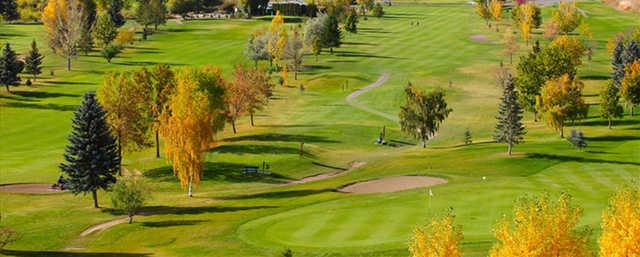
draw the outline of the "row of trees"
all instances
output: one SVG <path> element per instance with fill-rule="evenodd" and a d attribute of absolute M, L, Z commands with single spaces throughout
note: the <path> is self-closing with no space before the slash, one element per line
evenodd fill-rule
<path fill-rule="evenodd" d="M 573 256 L 577 257 L 594 256 L 588 246 L 589 228 L 579 228 L 579 220 L 582 215 L 582 209 L 574 204 L 570 195 L 564 193 L 554 202 L 547 194 L 539 197 L 526 196 L 519 199 L 516 203 L 511 217 L 504 217 L 495 226 L 494 233 L 497 240 L 488 256 L 495 257 L 530 256 L 550 257 L 555 256 Z M 610 200 L 609 206 L 602 216 L 602 233 L 599 239 L 599 257 L 638 256 L 640 252 L 640 188 L 636 186 L 626 188 L 615 194 Z M 455 224 L 455 215 L 451 212 L 442 216 L 435 218 L 425 227 L 415 229 L 413 238 L 410 242 L 409 249 L 412 257 L 458 257 L 463 255 L 459 245 L 463 238 L 461 226 Z"/>
<path fill-rule="evenodd" d="M 22 80 L 19 74 L 23 72 L 32 76 L 35 81 L 38 75 L 42 73 L 42 63 L 44 56 L 40 53 L 34 40 L 31 45 L 31 48 L 23 60 L 20 59 L 9 43 L 6 43 L 0 56 L 0 84 L 5 86 L 7 92 L 11 93 L 10 86 L 15 86 Z M 30 80 L 26 83 L 29 84 Z"/>
<path fill-rule="evenodd" d="M 115 175 L 122 172 L 121 162 L 124 150 L 136 150 L 152 146 L 155 138 L 156 157 L 160 156 L 160 135 L 164 139 L 167 158 L 173 165 L 173 170 L 183 186 L 188 186 L 190 197 L 192 193 L 192 185 L 199 183 L 203 168 L 204 152 L 213 146 L 213 136 L 223 129 L 226 120 L 231 124 L 235 134 L 237 119 L 246 114 L 251 115 L 251 125 L 253 125 L 253 114 L 267 104 L 272 88 L 267 72 L 259 68 L 246 68 L 238 65 L 233 72 L 233 81 L 227 81 L 222 76 L 220 70 L 211 67 L 182 69 L 175 72 L 166 65 L 159 65 L 150 70 L 145 68 L 131 73 L 112 73 L 107 76 L 96 94 L 88 93 L 73 120 L 74 127 L 65 155 L 65 162 L 60 167 L 68 175 L 68 185 L 74 193 L 91 192 L 94 198 L 94 206 L 98 207 L 96 194 L 98 189 L 108 189 L 110 184 L 115 183 Z"/>
<path fill-rule="evenodd" d="M 66 58 L 67 62 L 67 69 L 71 71 L 71 59 L 81 51 L 87 54 L 94 48 L 94 44 L 101 48 L 103 56 L 109 61 L 118 54 L 124 44 L 132 42 L 134 33 L 127 29 L 118 30 L 126 21 L 120 12 L 123 4 L 122 0 L 50 0 L 44 9 L 41 18 L 46 28 L 49 47 L 56 53 Z M 153 25 L 157 30 L 157 26 L 166 22 L 167 9 L 163 0 L 137 0 L 136 18 L 137 22 L 143 25 L 143 39 L 145 39 L 150 31 L 147 26 Z M 119 37 L 120 44 L 114 46 L 112 42 Z"/>

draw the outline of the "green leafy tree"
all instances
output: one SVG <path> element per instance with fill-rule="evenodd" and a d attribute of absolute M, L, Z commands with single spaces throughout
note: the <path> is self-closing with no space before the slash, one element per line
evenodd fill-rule
<path fill-rule="evenodd" d="M 620 94 L 620 89 L 614 84 L 616 83 L 612 81 L 603 88 L 600 94 L 600 109 L 602 117 L 608 119 L 608 128 L 611 129 L 612 127 L 612 120 L 616 118 L 623 118 L 623 107 L 619 104 Z"/>
<path fill-rule="evenodd" d="M 250 38 L 247 43 L 245 55 L 248 59 L 254 62 L 254 66 L 258 67 L 257 66 L 259 61 L 264 60 L 269 60 L 271 56 L 268 49 L 268 34 L 264 33 L 254 33 Z"/>
<path fill-rule="evenodd" d="M 323 47 L 330 48 L 330 52 L 333 53 L 333 48 L 340 47 L 341 43 L 342 35 L 337 16 L 337 14 L 333 13 L 328 16 L 322 36 Z"/>
<path fill-rule="evenodd" d="M 508 144 L 508 155 L 511 156 L 513 145 L 518 144 L 523 142 L 523 136 L 527 133 L 522 122 L 522 110 L 515 91 L 515 83 L 513 78 L 508 74 L 503 86 L 503 96 L 502 96 L 498 111 L 497 122 L 493 136 L 496 141 Z"/>
<path fill-rule="evenodd" d="M 133 220 L 133 216 L 142 208 L 149 197 L 149 190 L 144 181 L 141 178 L 129 177 L 124 179 L 120 179 L 112 188 L 111 199 L 113 207 L 122 211 L 128 215 L 129 219 L 129 224 L 131 224 Z"/>
<path fill-rule="evenodd" d="M 423 148 L 426 148 L 426 142 L 435 135 L 441 124 L 448 116 L 452 110 L 448 107 L 444 97 L 444 92 L 438 89 L 428 93 L 424 93 L 410 83 L 405 89 L 406 99 L 406 103 L 401 107 L 401 111 L 399 115 L 401 128 L 403 132 L 413 136 L 417 139 L 421 140 L 423 144 Z"/>
<path fill-rule="evenodd" d="M 97 6 L 94 0 L 81 0 L 81 4 L 83 7 L 81 31 L 81 36 L 79 40 L 78 45 L 79 49 L 86 55 L 93 49 L 93 45 L 94 41 L 93 36 L 93 29 L 95 25 L 97 17 Z"/>
<path fill-rule="evenodd" d="M 12 50 L 10 44 L 6 43 L 2 51 L 2 55 L 0 57 L 0 84 L 4 85 L 8 93 L 12 93 L 11 92 L 9 87 L 15 85 L 21 81 L 19 75 L 22 71 L 24 67 L 24 63 L 22 61 L 18 60 L 15 51 Z"/>
<path fill-rule="evenodd" d="M 345 20 L 345 30 L 352 33 L 357 33 L 358 14 L 357 14 L 355 9 L 353 8 L 351 8 L 351 10 L 348 14 Z"/>
<path fill-rule="evenodd" d="M 294 77 L 296 81 L 298 78 L 298 72 L 301 71 L 304 55 L 304 46 L 301 37 L 300 33 L 296 30 L 289 38 L 286 46 L 284 52 L 284 59 L 289 60 L 289 66 L 294 70 Z"/>
<path fill-rule="evenodd" d="M 81 105 L 76 111 L 72 120 L 73 124 L 73 128 L 69 140 L 70 144 L 66 147 L 64 156 L 65 162 L 60 164 L 60 168 L 67 176 L 65 182 L 74 194 L 85 193 L 92 193 L 95 208 L 99 208 L 97 194 L 98 189 L 108 190 L 111 184 L 115 183 L 116 179 L 114 176 L 118 171 L 120 160 L 118 153 L 118 148 L 115 140 L 111 133 L 105 117 L 105 112 L 99 103 L 96 101 L 94 93 L 90 92 L 85 94 L 84 99 Z"/>
<path fill-rule="evenodd" d="M 158 26 L 161 25 L 166 24 L 168 10 L 164 0 L 150 0 L 150 7 L 152 15 L 152 22 L 154 26 L 154 30 L 158 30 Z"/>
<path fill-rule="evenodd" d="M 35 40 L 33 40 L 31 44 L 31 48 L 28 54 L 25 59 L 25 73 L 32 75 L 34 80 L 36 80 L 38 75 L 42 73 L 42 67 L 41 67 L 44 56 L 40 53 Z"/>
<path fill-rule="evenodd" d="M 112 17 L 106 13 L 101 15 L 100 15 L 97 21 L 96 25 L 94 29 L 94 37 L 97 42 L 99 47 L 105 48 L 110 45 L 112 41 L 117 37 L 118 31 L 116 24 L 112 21 Z"/>
<path fill-rule="evenodd" d="M 318 56 L 321 52 L 323 47 L 323 42 L 325 29 L 325 25 L 328 19 L 328 15 L 323 13 L 319 13 L 317 17 L 307 20 L 304 26 L 304 44 L 313 52 L 316 57 L 316 61 Z"/>

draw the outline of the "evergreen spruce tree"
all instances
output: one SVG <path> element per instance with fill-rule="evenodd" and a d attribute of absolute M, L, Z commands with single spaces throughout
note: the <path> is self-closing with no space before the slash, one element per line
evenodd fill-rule
<path fill-rule="evenodd" d="M 613 77 L 613 81 L 615 86 L 619 88 L 625 72 L 625 66 L 624 62 L 622 58 L 622 55 L 624 51 L 624 45 L 622 41 L 620 41 L 622 40 L 618 41 L 612 55 Z"/>
<path fill-rule="evenodd" d="M 608 119 L 608 128 L 611 129 L 612 125 L 612 120 L 615 118 L 623 118 L 623 107 L 619 104 L 620 94 L 620 90 L 618 86 L 616 86 L 614 81 L 610 81 L 601 92 L 600 96 L 601 98 L 600 103 L 600 107 L 602 117 Z"/>
<path fill-rule="evenodd" d="M 464 137 L 464 141 L 465 145 L 468 145 L 472 143 L 472 136 L 471 132 L 468 128 L 465 130 Z"/>
<path fill-rule="evenodd" d="M 95 98 L 95 93 L 90 92 L 85 94 L 84 99 L 81 105 L 76 111 L 72 120 L 73 124 L 73 129 L 69 138 L 70 144 L 66 147 L 64 156 L 65 162 L 60 164 L 60 168 L 67 176 L 65 182 L 74 194 L 85 193 L 92 193 L 95 208 L 99 208 L 97 197 L 97 190 L 101 189 L 105 190 L 109 189 L 110 185 L 116 182 L 114 175 L 118 172 L 119 163 L 118 150 L 115 138 L 111 134 L 105 117 L 105 113 L 103 109 Z"/>
<path fill-rule="evenodd" d="M 516 93 L 514 80 L 509 73 L 505 82 L 503 92 L 503 96 L 500 103 L 498 116 L 496 117 L 497 123 L 493 137 L 496 141 L 508 144 L 508 153 L 511 157 L 513 145 L 523 142 L 523 137 L 526 133 L 525 129 L 522 123 L 522 110 L 518 101 Z"/>
<path fill-rule="evenodd" d="M 10 21 L 19 19 L 18 6 L 16 0 L 1 0 L 0 3 L 0 20 L 5 20 Z"/>
<path fill-rule="evenodd" d="M 9 93 L 11 92 L 9 87 L 17 84 L 20 80 L 19 73 L 21 73 L 24 67 L 24 63 L 22 61 L 18 60 L 15 51 L 12 50 L 10 44 L 6 43 L 2 51 L 2 55 L 0 57 L 0 84 L 4 85 Z"/>
<path fill-rule="evenodd" d="M 42 60 L 44 57 L 39 51 L 37 47 L 36 42 L 34 39 L 31 44 L 31 49 L 25 59 L 25 73 L 33 75 L 34 82 L 37 78 L 37 74 L 38 75 L 42 73 Z"/>
<path fill-rule="evenodd" d="M 336 14 L 332 12 L 329 16 L 326 22 L 323 34 L 323 47 L 330 48 L 330 52 L 333 53 L 333 48 L 341 46 L 341 40 L 342 36 L 341 31 L 339 27 L 339 22 Z"/>

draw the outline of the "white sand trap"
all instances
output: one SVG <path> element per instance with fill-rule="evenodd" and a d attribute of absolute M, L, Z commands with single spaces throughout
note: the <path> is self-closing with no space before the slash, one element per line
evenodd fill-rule
<path fill-rule="evenodd" d="M 473 35 L 469 38 L 474 41 L 478 43 L 485 44 L 496 44 L 496 42 L 489 40 L 488 39 L 486 35 Z"/>
<path fill-rule="evenodd" d="M 422 176 L 393 176 L 395 177 L 390 177 L 355 183 L 338 189 L 339 192 L 361 194 L 394 192 L 418 188 L 434 186 L 435 185 L 444 184 L 448 182 L 447 180 L 441 178 Z"/>
<path fill-rule="evenodd" d="M 31 183 L 19 183 L 17 184 L 10 184 L 0 185 L 0 192 L 16 193 L 23 194 L 52 194 L 64 192 L 59 190 L 53 189 L 50 188 L 51 184 Z"/>

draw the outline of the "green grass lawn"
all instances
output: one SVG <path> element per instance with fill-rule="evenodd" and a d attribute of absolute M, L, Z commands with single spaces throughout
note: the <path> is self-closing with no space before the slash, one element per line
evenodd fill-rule
<path fill-rule="evenodd" d="M 516 146 L 514 158 L 505 157 L 506 146 L 490 142 L 500 91 L 493 78 L 501 60 L 509 63 L 502 54 L 501 33 L 487 27 L 466 1 L 438 1 L 421 2 L 405 1 L 400 5 L 385 8 L 386 17 L 361 20 L 357 34 L 345 33 L 343 46 L 320 56 L 317 62 L 311 55 L 305 59 L 305 69 L 295 82 L 291 74 L 291 88 L 278 86 L 269 107 L 256 117 L 256 127 L 250 127 L 247 117 L 240 122 L 237 136 L 226 130 L 217 137 L 221 144 L 207 153 L 203 180 L 192 199 L 185 196 L 165 159 L 154 159 L 154 149 L 125 154 L 126 168 L 142 170 L 154 189 L 148 210 L 155 214 L 136 217 L 133 225 L 123 224 L 83 238 L 78 235 L 91 225 L 123 216 L 111 211 L 107 192 L 99 192 L 102 209 L 93 209 L 89 195 L 29 195 L 0 193 L 2 223 L 17 230 L 22 237 L 1 253 L 8 256 L 75 256 L 71 253 L 93 252 L 93 256 L 278 256 L 286 247 L 294 250 L 296 256 L 407 256 L 407 240 L 415 226 L 423 224 L 432 216 L 453 207 L 457 222 L 463 226 L 465 256 L 485 256 L 493 243 L 492 228 L 496 221 L 511 210 L 513 202 L 524 194 L 570 192 L 585 212 L 581 224 L 594 229 L 590 239 L 594 242 L 599 235 L 600 216 L 613 192 L 640 176 L 640 118 L 627 116 L 609 130 L 598 112 L 598 93 L 611 69 L 605 41 L 613 34 L 639 25 L 636 15 L 618 12 L 598 2 L 581 3 L 598 44 L 593 59 L 579 67 L 579 75 L 586 81 L 585 99 L 591 104 L 589 118 L 565 129 L 582 129 L 590 146 L 579 152 L 542 122 L 534 122 L 531 114 L 526 115 L 527 136 L 524 144 Z M 130 70 L 165 62 L 175 67 L 208 64 L 221 67 L 227 77 L 234 65 L 244 63 L 243 50 L 249 34 L 269 21 L 190 21 L 180 24 L 171 21 L 146 42 L 137 42 L 109 64 L 96 53 L 74 59 L 72 72 L 64 71 L 64 60 L 46 49 L 42 25 L 0 25 L 0 42 L 10 42 L 23 54 L 35 38 L 46 55 L 44 75 L 33 87 L 14 87 L 15 94 L 0 93 L 0 184 L 23 182 L 53 183 L 59 174 L 58 168 L 71 125 L 70 118 L 83 93 L 96 89 L 106 72 Z M 424 150 L 399 131 L 398 123 L 353 107 L 344 100 L 349 93 L 376 80 L 386 71 L 391 78 L 380 87 L 361 95 L 355 102 L 395 116 L 403 102 L 403 88 L 409 81 L 425 89 L 443 87 L 453 111 L 438 135 Z M 446 178 L 450 183 L 433 187 L 434 196 L 430 201 L 425 189 L 383 194 L 355 195 L 338 193 L 333 190 L 346 184 L 394 175 L 428 175 Z M 363 161 L 367 164 L 342 176 L 302 185 L 282 186 L 281 182 L 348 167 L 351 161 Z M 244 164 L 259 164 L 263 161 L 270 162 L 274 176 L 256 177 L 239 174 Z M 384 125 L 389 139 L 410 143 L 391 147 L 372 144 Z M 476 144 L 462 146 L 464 130 L 469 128 Z M 303 159 L 298 156 L 298 144 L 304 139 L 307 152 Z M 485 35 L 491 43 L 472 41 L 472 35 Z M 304 83 L 304 94 L 296 88 Z M 522 44 L 520 54 L 526 53 L 526 46 Z M 420 20 L 420 27 L 410 25 Z"/>

